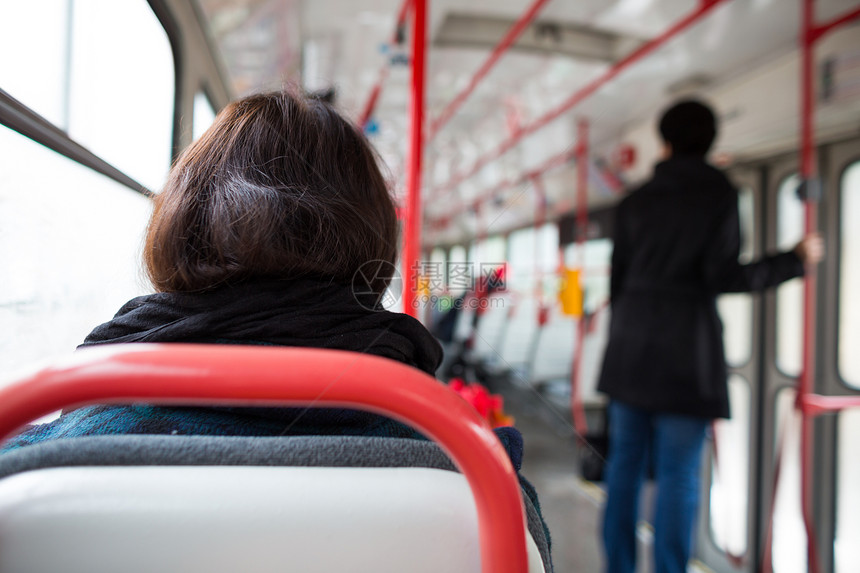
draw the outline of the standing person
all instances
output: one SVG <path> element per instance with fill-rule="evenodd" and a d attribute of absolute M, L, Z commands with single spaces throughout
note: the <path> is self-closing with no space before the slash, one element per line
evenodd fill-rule
<path fill-rule="evenodd" d="M 707 428 L 713 419 L 730 416 L 721 322 L 715 305 L 718 293 L 760 291 L 804 274 L 804 265 L 815 265 L 823 257 L 823 240 L 817 235 L 806 236 L 793 251 L 767 256 L 744 266 L 738 262 L 740 240 L 737 192 L 723 174 L 704 159 L 717 134 L 714 112 L 701 102 L 690 100 L 675 103 L 663 114 L 659 126 L 666 159 L 656 165 L 653 178 L 623 200 L 617 208 L 611 282 L 612 323 L 598 389 L 609 395 L 610 444 L 607 471 L 608 497 L 604 513 L 603 534 L 608 573 L 632 573 L 636 566 L 636 528 L 640 491 L 649 459 L 653 459 L 658 489 L 655 520 L 654 553 L 656 573 L 684 573 L 689 558 L 698 503 L 701 452 Z"/>

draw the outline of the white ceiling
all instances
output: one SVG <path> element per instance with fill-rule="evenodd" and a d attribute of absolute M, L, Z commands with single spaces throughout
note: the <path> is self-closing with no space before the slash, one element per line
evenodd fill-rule
<path fill-rule="evenodd" d="M 500 174 L 512 176 L 573 144 L 575 116 L 584 115 L 592 121 L 592 142 L 610 143 L 625 127 L 650 117 L 671 98 L 670 87 L 699 79 L 714 85 L 788 52 L 796 45 L 799 19 L 799 0 L 729 0 L 687 31 L 629 69 L 574 110 L 509 152 L 498 165 L 485 170 L 459 188 L 459 196 L 481 193 Z M 435 194 L 434 189 L 505 139 L 513 117 L 525 125 L 548 111 L 606 70 L 607 64 L 557 55 L 511 51 L 499 62 L 444 129 L 429 143 L 425 184 L 427 211 L 441 213 L 450 208 L 451 196 Z M 343 110 L 357 118 L 390 53 L 390 41 L 401 0 L 201 0 L 210 19 L 240 6 L 250 18 L 257 11 L 279 6 L 293 24 L 299 19 L 297 44 L 304 50 L 304 82 L 312 89 L 335 85 Z M 428 69 L 427 102 L 429 116 L 432 120 L 465 85 L 487 57 L 488 49 L 431 46 L 448 14 L 457 13 L 516 20 L 533 0 L 429 0 L 429 36 L 431 43 Z M 696 7 L 700 0 L 550 0 L 536 20 L 572 24 L 629 37 L 625 52 L 656 36 Z M 400 179 L 406 149 L 409 72 L 406 66 L 394 66 L 389 76 L 375 114 L 378 131 L 372 138 L 395 179 Z M 817 13 L 821 21 L 857 5 L 857 0 L 817 0 Z M 287 60 L 293 74 L 301 66 Z M 276 49 L 284 51 L 282 38 Z M 253 89 L 246 80 L 242 87 Z"/>

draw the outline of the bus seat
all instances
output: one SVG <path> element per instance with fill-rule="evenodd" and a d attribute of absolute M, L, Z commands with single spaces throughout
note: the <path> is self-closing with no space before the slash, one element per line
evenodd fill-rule
<path fill-rule="evenodd" d="M 138 435 L 117 435 L 56 440 L 14 450 L 0 456 L 0 572 L 26 573 L 39 571 L 88 572 L 201 571 L 403 572 L 476 572 L 480 569 L 475 505 L 468 483 L 436 444 L 417 440 L 339 436 L 309 436 L 266 438 Z M 525 497 L 530 573 L 550 571 L 547 545 L 534 506 Z"/>
<path fill-rule="evenodd" d="M 559 304 L 554 304 L 550 310 L 548 321 L 540 333 L 538 346 L 531 369 L 530 380 L 532 384 L 539 385 L 558 380 L 569 381 L 574 348 L 577 341 L 577 334 L 576 321 L 563 313 Z"/>

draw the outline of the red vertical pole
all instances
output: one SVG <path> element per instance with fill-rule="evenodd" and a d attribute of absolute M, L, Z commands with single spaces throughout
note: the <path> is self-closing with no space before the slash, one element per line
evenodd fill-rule
<path fill-rule="evenodd" d="M 576 240 L 579 253 L 580 281 L 584 268 L 584 249 L 587 236 L 588 218 L 588 206 L 587 202 L 588 190 L 589 125 L 587 119 L 578 119 L 577 126 L 576 171 L 577 175 L 576 224 L 577 235 Z M 581 398 L 581 380 L 582 362 L 584 350 L 584 339 L 586 335 L 586 318 L 583 311 L 577 323 L 577 337 L 571 373 L 571 405 L 572 419 L 576 430 L 581 438 L 586 434 L 588 430 L 584 407 Z"/>
<path fill-rule="evenodd" d="M 418 314 L 416 306 L 418 289 L 422 210 L 421 205 L 421 179 L 424 136 L 424 112 L 426 45 L 426 24 L 427 0 L 413 0 L 412 67 L 410 109 L 409 153 L 406 168 L 407 202 L 402 261 L 404 270 L 403 295 L 405 313 L 414 317 Z"/>
<path fill-rule="evenodd" d="M 803 0 L 801 16 L 802 26 L 800 41 L 802 46 L 801 75 L 801 174 L 804 185 L 813 186 L 817 174 L 814 141 L 815 86 L 814 67 L 814 18 L 815 0 Z M 801 409 L 801 503 L 808 544 L 807 548 L 808 568 L 811 573 L 819 571 L 813 523 L 812 506 L 813 430 L 814 418 Z M 802 368 L 797 391 L 798 405 L 813 389 L 813 379 L 815 371 L 815 334 L 816 268 L 809 266 L 806 270 L 803 307 L 804 320 Z M 809 193 L 806 200 L 805 225 L 807 234 L 817 231 L 817 206 Z"/>

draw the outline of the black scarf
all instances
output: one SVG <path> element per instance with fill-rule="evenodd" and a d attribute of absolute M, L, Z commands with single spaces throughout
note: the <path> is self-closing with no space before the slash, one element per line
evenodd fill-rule
<path fill-rule="evenodd" d="M 176 342 L 260 344 L 338 349 L 366 353 L 396 360 L 433 374 L 441 359 L 441 349 L 438 343 L 418 321 L 406 315 L 373 309 L 373 302 L 354 294 L 350 286 L 310 279 L 292 280 L 254 280 L 197 293 L 160 293 L 134 298 L 123 306 L 112 320 L 95 328 L 81 346 L 109 343 L 142 342 Z"/>

